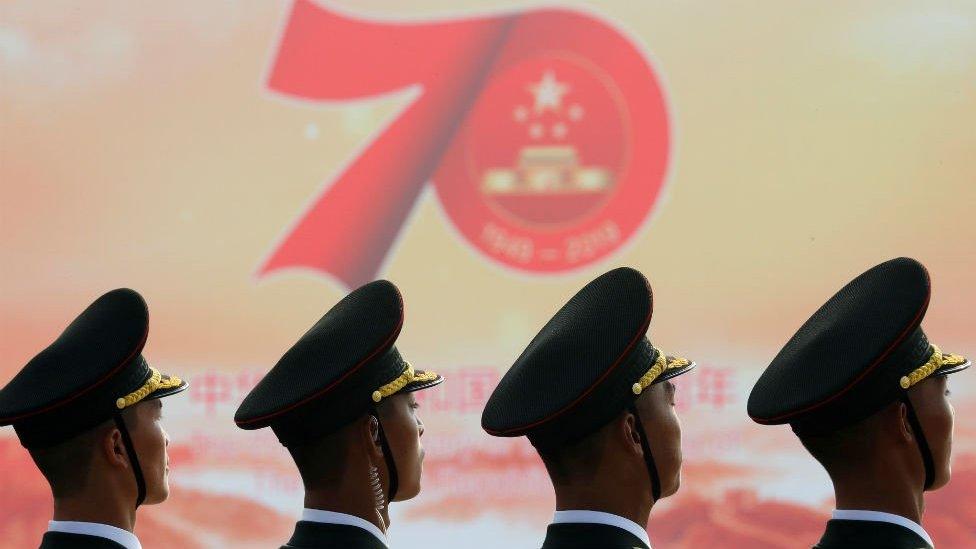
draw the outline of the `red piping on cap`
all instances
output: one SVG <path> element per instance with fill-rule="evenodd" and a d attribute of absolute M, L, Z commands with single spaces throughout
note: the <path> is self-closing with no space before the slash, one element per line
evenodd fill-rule
<path fill-rule="evenodd" d="M 653 313 L 653 292 L 646 278 L 642 276 L 646 285 L 650 296 L 650 311 L 642 327 L 611 367 L 598 378 L 595 382 L 573 401 L 556 412 L 547 417 L 541 419 L 527 425 L 512 428 L 503 430 L 496 430 L 484 429 L 490 434 L 496 436 L 501 436 L 515 433 L 519 431 L 527 431 L 555 419 L 560 416 L 568 412 L 575 407 L 586 397 L 617 368 L 639 340 L 644 337 L 649 326 Z"/>
<path fill-rule="evenodd" d="M 754 421 L 761 424 L 775 424 L 784 420 L 812 411 L 829 403 L 844 395 L 875 369 L 914 329 L 918 327 L 929 303 L 931 292 L 929 291 L 919 311 L 910 323 L 892 344 L 865 370 L 840 391 L 818 402 L 799 410 L 790 412 L 769 418 L 758 418 L 751 416 Z M 926 278 L 928 281 L 928 274 L 926 270 Z"/>
<path fill-rule="evenodd" d="M 82 389 L 60 401 L 51 404 L 39 410 L 8 418 L 0 418 L 0 421 L 12 423 L 16 421 L 51 411 L 69 403 L 101 385 L 115 374 L 141 352 L 147 340 L 148 334 L 148 309 L 147 316 L 146 329 L 139 343 L 133 351 L 119 364 L 111 370 L 102 378 L 91 385 Z"/>
<path fill-rule="evenodd" d="M 379 353 L 389 348 L 398 336 L 402 328 L 404 316 L 402 301 L 401 297 L 401 313 L 400 318 L 396 327 L 385 341 L 365 358 L 358 363 L 351 369 L 324 388 L 309 396 L 287 407 L 265 415 L 235 422 L 238 426 L 249 425 L 277 417 L 324 395 L 357 371 L 364 365 L 372 360 Z"/>

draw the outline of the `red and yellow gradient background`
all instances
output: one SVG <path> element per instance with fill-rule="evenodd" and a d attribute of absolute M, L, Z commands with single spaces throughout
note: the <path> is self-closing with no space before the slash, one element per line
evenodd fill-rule
<path fill-rule="evenodd" d="M 633 265 L 648 274 L 657 295 L 652 341 L 703 365 L 678 384 L 686 460 L 681 492 L 655 508 L 649 531 L 658 547 L 796 547 L 815 541 L 832 504 L 827 477 L 805 454 L 787 428 L 759 428 L 745 416 L 745 397 L 763 366 L 808 315 L 844 282 L 870 265 L 901 254 L 917 257 L 931 270 L 934 294 L 924 326 L 932 339 L 952 352 L 975 355 L 974 230 L 970 221 L 976 176 L 976 6 L 965 2 L 847 2 L 843 4 L 626 2 L 621 0 L 572 4 L 619 23 L 648 51 L 665 82 L 675 129 L 674 167 L 666 190 L 645 230 L 608 261 L 561 276 L 527 276 L 499 268 L 456 236 L 432 192 L 424 194 L 382 274 L 402 287 L 408 316 L 399 347 L 415 365 L 446 372 L 451 380 L 424 397 L 427 454 L 424 492 L 416 500 L 396 506 L 391 536 L 396 547 L 531 547 L 539 544 L 554 501 L 543 471 L 526 443 L 490 439 L 479 430 L 480 406 L 493 383 L 555 309 L 588 279 L 616 265 Z M 150 303 L 152 322 L 146 355 L 155 366 L 191 378 L 191 392 L 165 401 L 171 439 L 171 501 L 141 511 L 137 531 L 147 547 L 270 547 L 286 539 L 301 505 L 300 486 L 284 451 L 269 434 L 237 431 L 230 419 L 243 393 L 345 290 L 313 272 L 291 271 L 260 279 L 254 273 L 279 237 L 334 172 L 409 99 L 397 95 L 359 103 L 318 105 L 286 100 L 267 91 L 265 79 L 290 2 L 166 2 L 4 2 L 0 7 L 0 383 L 5 383 L 99 293 L 121 285 L 139 289 Z M 941 547 L 970 547 L 976 539 L 976 382 L 967 371 L 950 380 L 957 414 L 953 483 L 929 497 L 924 523 Z M 35 545 L 50 514 L 50 495 L 9 428 L 0 433 L 0 547 Z M 328 4 L 357 14 L 412 19 L 533 6 L 526 2 L 362 0 Z"/>

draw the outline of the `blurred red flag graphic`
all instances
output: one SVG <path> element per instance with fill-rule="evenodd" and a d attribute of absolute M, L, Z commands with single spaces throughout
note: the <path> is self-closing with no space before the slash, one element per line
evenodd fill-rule
<path fill-rule="evenodd" d="M 351 288 L 375 278 L 428 180 L 433 182 L 443 209 L 462 237 L 492 260 L 524 272 L 558 272 L 586 265 L 611 253 L 632 237 L 648 217 L 663 186 L 670 159 L 671 135 L 667 105 L 655 71 L 633 42 L 608 24 L 588 14 L 558 9 L 541 9 L 479 17 L 421 22 L 384 22 L 354 18 L 303 0 L 295 1 L 270 73 L 269 87 L 276 92 L 307 101 L 349 101 L 414 88 L 417 97 L 353 159 L 333 179 L 281 239 L 259 270 L 260 276 L 288 267 L 307 267 L 330 274 Z"/>

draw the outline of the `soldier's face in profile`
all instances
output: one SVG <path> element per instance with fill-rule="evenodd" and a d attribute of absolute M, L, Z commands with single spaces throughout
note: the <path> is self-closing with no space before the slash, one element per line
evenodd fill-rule
<path fill-rule="evenodd" d="M 420 439 L 424 432 L 424 426 L 418 415 L 419 406 L 413 393 L 399 393 L 384 401 L 378 407 L 381 420 L 390 448 L 393 453 L 398 475 L 398 488 L 395 500 L 400 501 L 411 499 L 420 493 L 424 449 Z"/>
<path fill-rule="evenodd" d="M 947 376 L 937 375 L 924 380 L 909 391 L 909 397 L 917 414 L 933 457 L 935 476 L 931 489 L 937 489 L 948 484 L 951 474 L 950 461 L 954 415 L 954 411 L 949 399 L 950 395 Z"/>
<path fill-rule="evenodd" d="M 648 440 L 661 482 L 661 498 L 675 494 L 680 484 L 680 472 L 682 460 L 680 423 L 675 411 L 676 388 L 670 380 L 650 386 L 636 401 L 643 425 L 647 432 Z"/>
<path fill-rule="evenodd" d="M 163 411 L 162 399 L 144 400 L 137 404 L 131 412 L 136 416 L 135 421 L 127 421 L 132 440 L 146 484 L 146 495 L 145 504 L 161 503 L 168 498 L 168 460 L 167 447 L 169 443 L 169 438 L 162 425 Z"/>

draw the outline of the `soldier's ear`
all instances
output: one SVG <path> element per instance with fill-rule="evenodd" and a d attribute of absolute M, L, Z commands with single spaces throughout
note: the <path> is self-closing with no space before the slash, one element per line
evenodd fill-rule
<path fill-rule="evenodd" d="M 635 416 L 629 411 L 625 411 L 620 422 L 620 434 L 624 442 L 625 448 L 631 453 L 638 456 L 643 456 L 643 449 L 641 443 L 641 437 L 645 435 L 639 431 Z"/>
<path fill-rule="evenodd" d="M 102 456 L 111 467 L 128 467 L 129 463 L 129 459 L 123 442 L 121 433 L 118 428 L 113 425 L 111 428 L 105 430 L 99 438 L 99 442 L 98 447 Z"/>
<path fill-rule="evenodd" d="M 362 430 L 363 436 L 369 457 L 375 460 L 383 458 L 383 452 L 382 445 L 380 441 L 380 424 L 378 418 L 370 413 L 362 424 L 363 428 Z"/>
<path fill-rule="evenodd" d="M 902 402 L 897 402 L 897 425 L 899 438 L 906 442 L 913 443 L 915 436 L 908 417 L 908 410 L 906 405 Z"/>

